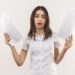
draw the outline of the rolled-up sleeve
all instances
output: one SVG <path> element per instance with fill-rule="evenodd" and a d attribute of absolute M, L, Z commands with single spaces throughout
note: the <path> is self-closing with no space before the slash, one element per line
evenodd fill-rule
<path fill-rule="evenodd" d="M 59 37 L 56 35 L 56 33 L 53 34 L 54 44 L 54 48 L 59 48 L 61 46 Z"/>
<path fill-rule="evenodd" d="M 54 40 L 54 48 L 59 48 L 60 47 L 60 43 L 57 39 L 55 42 Z"/>
<path fill-rule="evenodd" d="M 22 40 L 22 44 L 21 48 L 24 50 L 28 51 L 29 47 L 29 44 L 30 40 L 28 36 L 27 36 Z"/>

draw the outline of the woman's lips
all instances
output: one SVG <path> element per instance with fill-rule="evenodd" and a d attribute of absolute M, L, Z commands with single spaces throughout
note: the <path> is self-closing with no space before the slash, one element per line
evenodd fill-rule
<path fill-rule="evenodd" d="M 36 23 L 40 26 L 43 24 L 41 23 Z"/>

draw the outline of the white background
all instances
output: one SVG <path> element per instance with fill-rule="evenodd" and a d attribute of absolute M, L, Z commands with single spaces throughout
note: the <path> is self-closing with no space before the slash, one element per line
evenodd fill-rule
<path fill-rule="evenodd" d="M 30 16 L 32 11 L 36 6 L 41 5 L 45 6 L 47 9 L 49 13 L 50 17 L 51 25 L 50 23 L 51 28 L 55 31 L 57 31 L 60 27 L 61 26 L 65 16 L 67 13 L 67 12 L 75 10 L 75 0 L 0 0 L 0 15 L 3 12 L 7 13 L 11 18 L 11 19 L 14 24 L 19 30 L 23 35 L 26 35 L 27 31 L 28 32 L 30 25 L 29 26 L 30 22 L 29 24 L 30 20 Z M 3 40 L 3 36 L 1 26 L 0 29 L 0 75 L 28 75 L 29 71 L 28 72 L 29 57 L 29 53 L 26 60 L 24 64 L 22 65 L 24 66 L 18 67 L 16 64 L 13 58 L 10 48 L 5 44 Z M 75 75 L 75 48 L 74 43 L 75 45 L 75 39 L 73 42 L 73 46 L 68 50 L 63 59 L 60 63 L 60 64 L 57 65 L 58 73 L 58 75 Z M 20 49 L 17 45 L 17 51 L 20 52 Z"/>

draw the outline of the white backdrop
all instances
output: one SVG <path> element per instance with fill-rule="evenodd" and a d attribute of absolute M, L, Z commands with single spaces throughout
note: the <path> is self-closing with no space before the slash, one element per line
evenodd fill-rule
<path fill-rule="evenodd" d="M 53 30 L 56 31 L 59 29 L 62 24 L 63 21 L 65 16 L 67 13 L 67 12 L 75 10 L 75 0 L 0 0 L 0 15 L 3 12 L 5 12 L 10 16 L 12 21 L 14 24 L 19 30 L 23 35 L 27 35 L 26 34 L 28 31 L 30 26 L 29 23 L 31 13 L 34 8 L 39 5 L 42 5 L 46 7 L 49 13 L 51 22 L 51 25 L 50 25 Z M 3 36 L 1 26 L 0 29 L 0 75 L 28 75 L 29 71 L 28 72 L 29 57 L 29 53 L 26 60 L 24 64 L 22 65 L 24 66 L 18 67 L 16 64 L 12 56 L 12 54 L 10 48 L 5 44 L 3 40 Z M 63 59 L 60 63 L 60 64 L 57 65 L 58 73 L 58 75 L 75 75 L 75 59 L 74 61 L 75 55 L 75 48 L 74 43 L 75 45 L 75 40 L 74 38 L 73 45 L 65 55 Z M 20 44 L 19 44 L 17 45 L 16 45 L 18 53 L 20 52 Z"/>

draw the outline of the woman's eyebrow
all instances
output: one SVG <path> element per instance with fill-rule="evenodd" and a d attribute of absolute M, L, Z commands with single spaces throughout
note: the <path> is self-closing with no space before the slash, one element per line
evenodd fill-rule
<path fill-rule="evenodd" d="M 42 16 L 47 16 L 44 14 L 42 14 Z"/>
<path fill-rule="evenodd" d="M 39 15 L 37 12 L 35 15 Z"/>
<path fill-rule="evenodd" d="M 42 14 L 42 16 L 47 16 L 44 14 Z M 35 15 L 39 15 L 37 12 Z"/>

